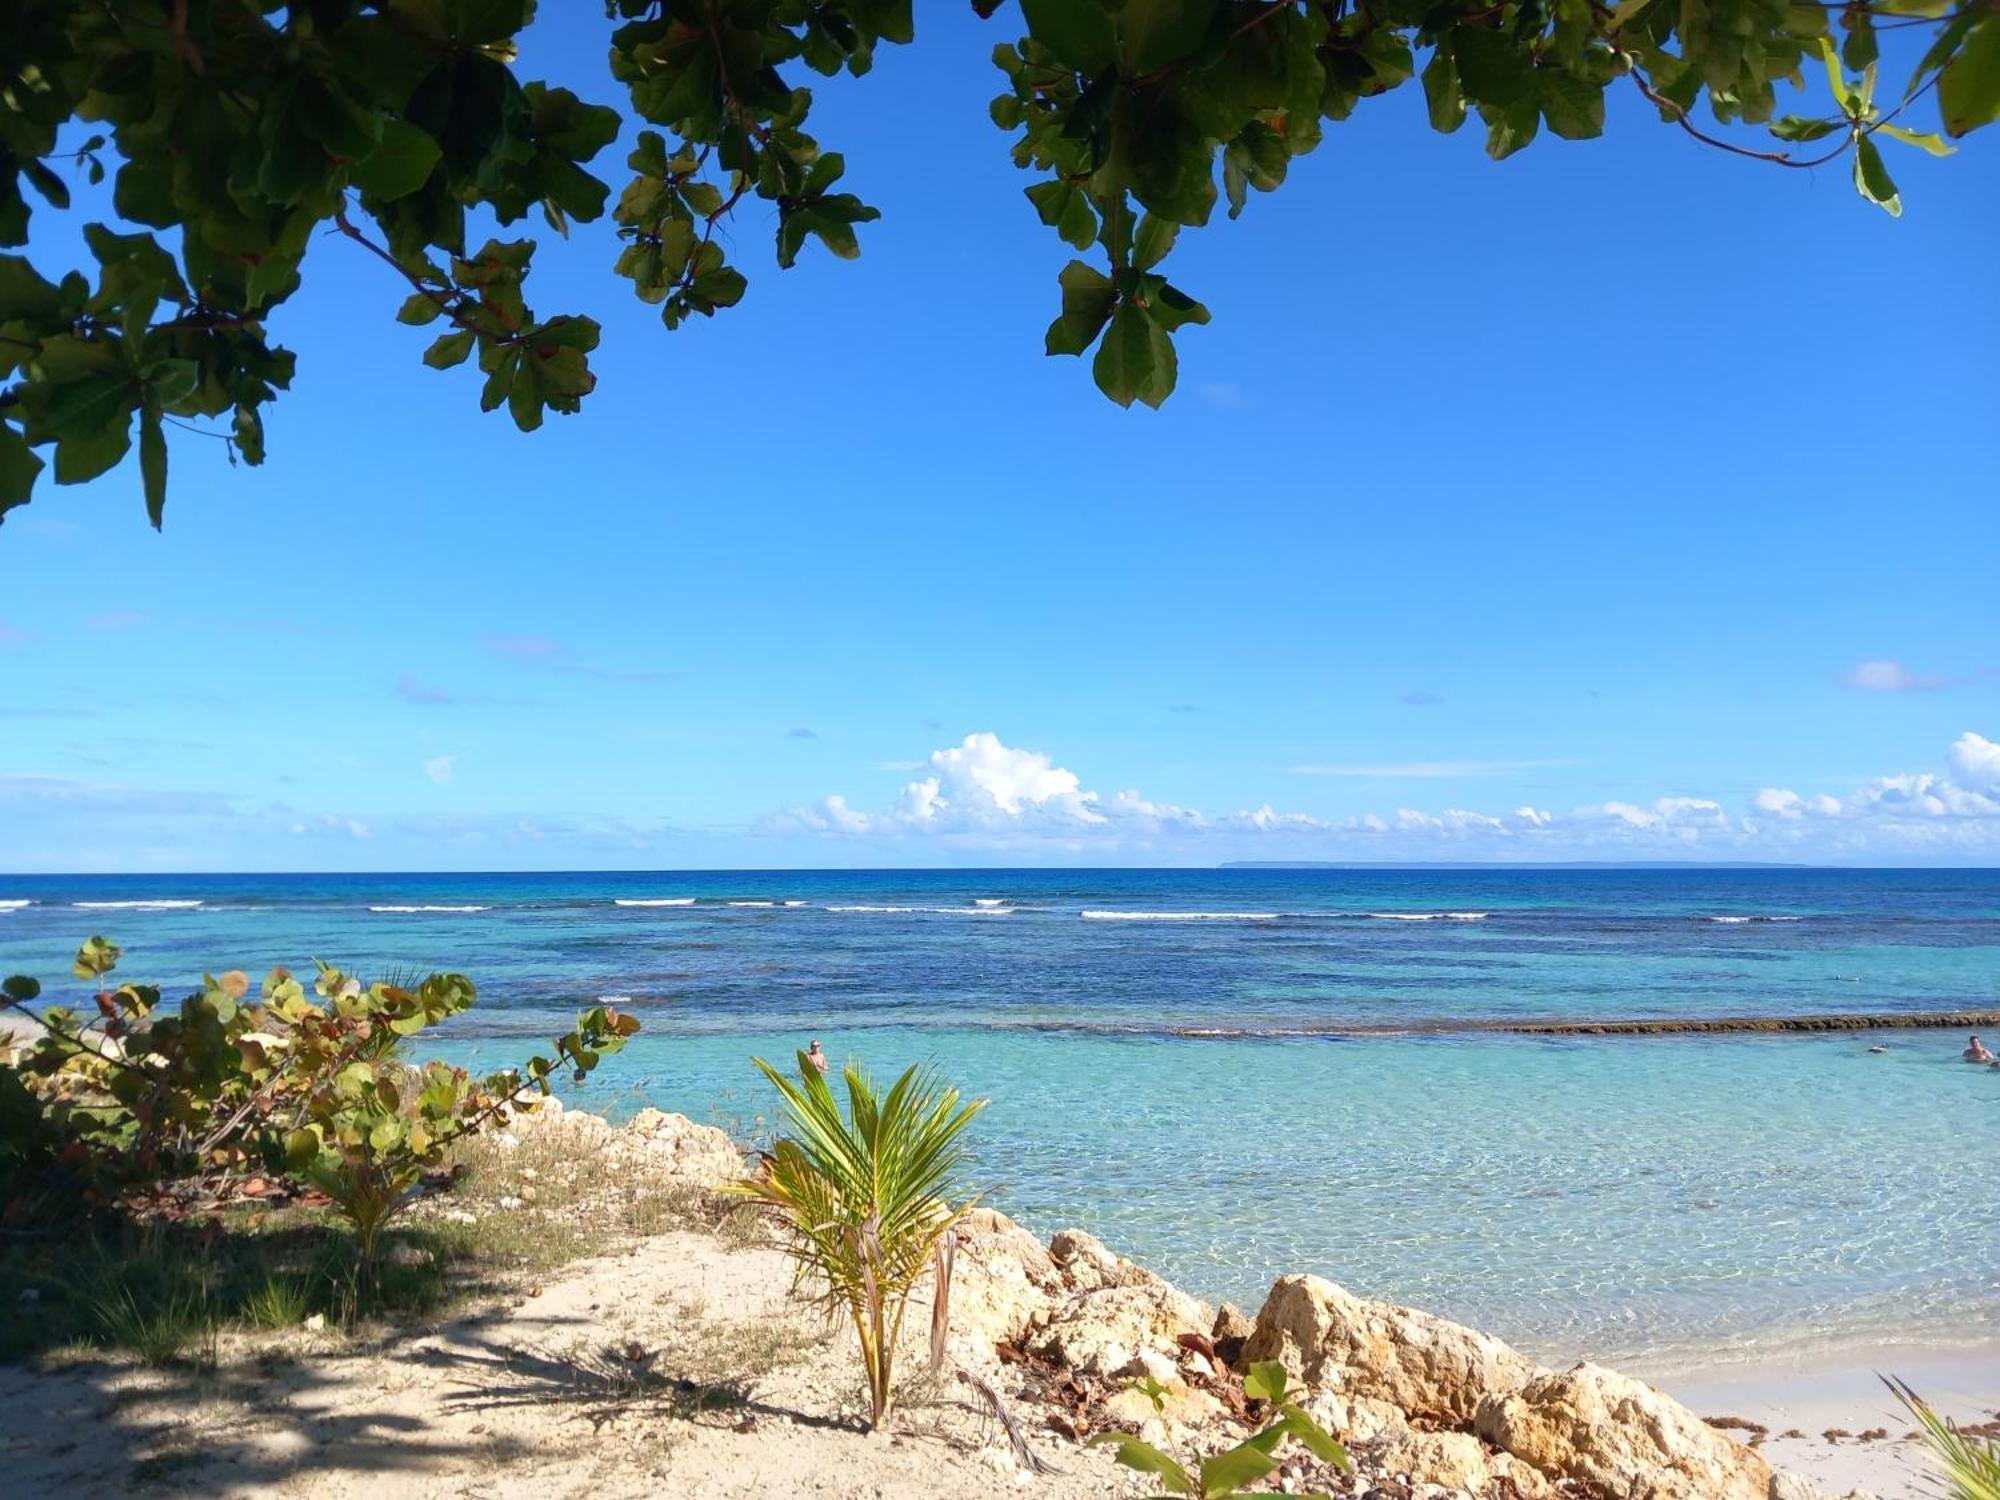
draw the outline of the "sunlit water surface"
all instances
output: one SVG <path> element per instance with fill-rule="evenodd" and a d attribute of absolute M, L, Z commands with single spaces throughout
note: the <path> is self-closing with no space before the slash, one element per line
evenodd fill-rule
<path fill-rule="evenodd" d="M 768 1129 L 770 1098 L 747 1058 L 785 1059 L 811 1035 L 883 1073 L 924 1060 L 993 1102 L 977 1131 L 977 1179 L 1040 1232 L 1078 1222 L 1203 1295 L 1254 1304 L 1276 1271 L 1307 1270 L 1480 1324 L 1543 1356 L 1651 1360 L 1828 1344 L 2000 1337 L 2000 1073 L 1963 1065 L 1958 1034 L 1536 1039 L 1450 1029 L 1467 1020 L 1795 1014 L 2000 1006 L 2000 875 L 1987 872 L 1515 871 L 934 872 L 364 877 L 1 878 L 0 903 L 0 970 L 59 977 L 80 938 L 101 930 L 127 947 L 126 974 L 180 986 L 206 968 L 304 966 L 315 953 L 357 971 L 458 967 L 480 982 L 480 1009 L 446 1029 L 449 1056 L 497 1067 L 579 1004 L 617 996 L 647 1028 L 587 1086 L 583 1103 L 618 1114 L 651 1102 L 756 1135 Z"/>

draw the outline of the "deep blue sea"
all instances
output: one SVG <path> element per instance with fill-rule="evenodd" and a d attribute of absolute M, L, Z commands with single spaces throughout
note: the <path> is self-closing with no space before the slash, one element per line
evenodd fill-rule
<path fill-rule="evenodd" d="M 1532 1038 L 1452 1028 L 1471 1019 L 1758 1015 L 2000 1006 L 2000 871 L 1480 870 L 939 871 L 369 876 L 0 877 L 0 973 L 32 973 L 60 993 L 77 943 L 100 932 L 125 946 L 124 976 L 175 988 L 221 968 L 307 967 L 315 955 L 360 973 L 457 968 L 479 983 L 480 1008 L 445 1031 L 441 1052 L 485 1067 L 511 1060 L 576 1006 L 614 996 L 646 1029 L 575 1101 L 617 1115 L 650 1102 L 755 1135 L 769 1130 L 769 1096 L 748 1058 L 786 1059 L 810 1037 L 883 1073 L 926 1059 L 993 1103 L 976 1131 L 978 1182 L 1038 1232 L 1078 1222 L 1198 1292 L 1254 1306 L 1274 1273 L 1298 1269 L 1468 1320 L 1551 1360 L 1583 1355 L 1650 1365 L 1805 1345 L 2000 1339 L 2000 1073 L 1959 1063 L 1960 1034 Z"/>

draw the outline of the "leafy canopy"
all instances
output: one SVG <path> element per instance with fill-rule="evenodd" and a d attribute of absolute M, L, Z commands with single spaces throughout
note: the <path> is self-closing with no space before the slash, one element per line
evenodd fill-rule
<path fill-rule="evenodd" d="M 540 314 L 526 299 L 535 242 L 511 227 L 535 214 L 560 233 L 610 214 L 619 272 L 671 329 L 737 304 L 748 286 L 717 230 L 749 196 L 775 211 L 777 264 L 789 267 L 810 242 L 849 259 L 878 210 L 841 188 L 845 159 L 808 134 L 813 75 L 866 74 L 880 45 L 913 41 L 913 0 L 607 0 L 610 72 L 639 122 L 618 194 L 588 167 L 621 135 L 620 113 L 516 72 L 516 38 L 536 11 L 530 0 L 16 0 L 0 39 L 0 246 L 26 245 L 37 200 L 66 209 L 65 159 L 96 184 L 110 172 L 117 226 L 85 226 L 89 263 L 50 280 L 21 255 L 0 256 L 0 514 L 26 501 L 51 458 L 57 484 L 85 483 L 122 461 L 136 438 L 149 517 L 161 524 L 171 427 L 209 434 L 251 465 L 264 456 L 263 409 L 292 379 L 294 354 L 270 342 L 266 321 L 297 290 L 307 242 L 330 229 L 405 283 L 399 320 L 440 327 L 425 364 L 478 367 L 482 410 L 504 408 L 523 432 L 581 407 L 600 325 L 579 313 Z M 1180 231 L 1282 185 L 1290 164 L 1367 99 L 1419 79 L 1432 126 L 1451 133 L 1476 114 L 1496 159 L 1547 133 L 1573 141 L 1601 133 L 1610 89 L 1636 89 L 1669 124 L 1717 148 L 1797 169 L 1848 157 L 1860 196 L 1900 214 L 1883 139 L 1933 152 L 2000 116 L 2000 7 L 1987 0 L 1017 0 L 1018 38 L 994 48 L 1002 88 L 991 104 L 1037 214 L 1079 256 L 1062 267 L 1048 353 L 1091 357 L 1095 383 L 1113 402 L 1161 405 L 1177 383 L 1176 333 L 1210 314 L 1162 270 Z M 1880 37 L 1908 29 L 1930 44 L 1900 93 L 1879 90 Z M 1802 113 L 1779 113 L 1778 84 L 1817 100 Z M 474 246 L 471 223 L 506 231 Z M 1935 114 L 1944 135 L 1912 126 Z M 972 0 L 989 17 L 1003 0 Z"/>

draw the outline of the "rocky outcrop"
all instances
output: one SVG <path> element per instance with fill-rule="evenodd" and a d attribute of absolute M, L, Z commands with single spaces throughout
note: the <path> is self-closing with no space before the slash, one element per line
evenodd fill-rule
<path fill-rule="evenodd" d="M 1176 1362 L 1182 1354 L 1182 1336 L 1205 1336 L 1214 1321 L 1214 1311 L 1156 1274 L 1110 1251 L 1100 1240 L 1082 1230 L 1061 1230 L 1050 1242 L 1049 1254 L 1068 1294 L 1030 1341 L 1035 1351 L 1084 1373 L 1108 1376 L 1142 1372 L 1141 1355 L 1151 1353 Z"/>
<path fill-rule="evenodd" d="M 1771 1500 L 1774 1472 L 1762 1456 L 1716 1431 L 1685 1407 L 1646 1384 L 1587 1363 L 1562 1373 L 1546 1372 L 1513 1390 L 1495 1390 L 1479 1403 L 1474 1426 L 1480 1436 L 1550 1476 L 1572 1479 L 1628 1500 Z"/>
<path fill-rule="evenodd" d="M 1421 1311 L 1355 1297 L 1334 1283 L 1315 1276 L 1285 1276 L 1274 1285 L 1243 1348 L 1243 1361 L 1279 1360 L 1294 1378 L 1338 1393 L 1386 1400 L 1409 1414 L 1451 1425 L 1470 1424 L 1484 1399 L 1520 1389 L 1545 1371 L 1499 1340 Z"/>
<path fill-rule="evenodd" d="M 716 1127 L 699 1124 L 683 1116 L 648 1108 L 633 1116 L 624 1127 L 625 1135 L 675 1174 L 703 1187 L 719 1187 L 744 1176 L 745 1157 L 727 1133 Z"/>

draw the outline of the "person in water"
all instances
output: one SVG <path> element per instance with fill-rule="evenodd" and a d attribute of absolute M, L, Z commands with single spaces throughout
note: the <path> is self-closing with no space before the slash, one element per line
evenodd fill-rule
<path fill-rule="evenodd" d="M 1994 1054 L 1985 1046 L 1977 1034 L 1972 1034 L 1969 1039 L 1969 1044 L 1962 1054 L 1963 1060 L 1974 1063 L 1991 1063 L 1996 1061 Z"/>
<path fill-rule="evenodd" d="M 830 1065 L 829 1060 L 822 1050 L 819 1040 L 815 1038 L 810 1041 L 807 1055 L 808 1059 L 819 1072 L 823 1074 L 828 1073 Z"/>

